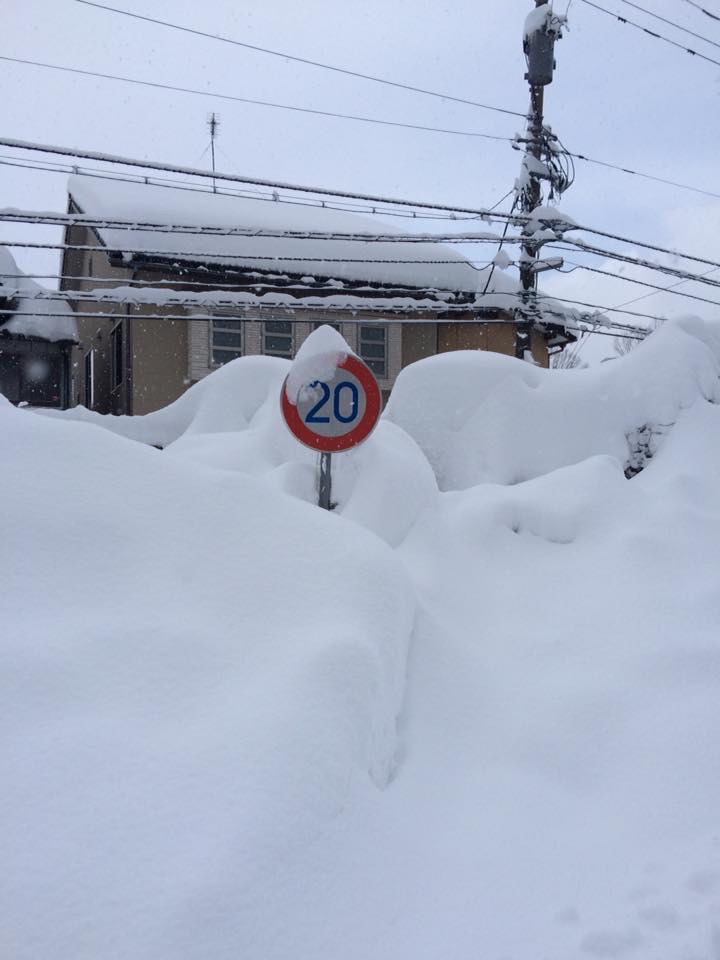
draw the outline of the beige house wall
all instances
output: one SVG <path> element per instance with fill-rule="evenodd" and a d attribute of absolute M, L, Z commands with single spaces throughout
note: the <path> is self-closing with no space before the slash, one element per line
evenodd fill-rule
<path fill-rule="evenodd" d="M 243 331 L 243 354 L 251 356 L 263 354 L 263 322 L 269 319 L 293 321 L 293 352 L 297 352 L 318 323 L 322 322 L 338 324 L 342 336 L 354 351 L 359 351 L 358 334 L 360 325 L 375 325 L 387 327 L 387 376 L 377 378 L 381 390 L 389 391 L 404 363 L 402 330 L 399 324 L 379 319 L 376 312 L 358 311 L 354 316 L 354 322 L 343 321 L 342 317 L 329 311 L 326 317 L 315 310 L 297 308 L 291 311 L 276 310 L 271 317 L 264 311 L 246 311 L 236 314 L 245 320 Z M 189 350 L 187 375 L 190 382 L 196 382 L 219 367 L 212 362 L 211 337 L 211 314 L 207 320 L 194 320 L 189 323 Z M 228 310 L 213 315 L 233 316 L 233 312 Z"/>
<path fill-rule="evenodd" d="M 177 309 L 159 310 L 154 304 L 133 309 L 129 327 L 129 349 L 132 355 L 130 378 L 131 390 L 131 412 L 137 416 L 154 411 L 171 403 L 184 393 L 190 383 L 187 373 L 189 322 L 154 319 L 142 320 L 143 314 L 169 313 L 177 315 Z"/>
<path fill-rule="evenodd" d="M 182 314 L 190 311 L 181 306 L 131 305 L 72 302 L 77 315 L 80 344 L 74 355 L 71 404 L 85 402 L 85 355 L 92 350 L 94 373 L 94 409 L 104 413 L 145 414 L 173 402 L 191 385 L 218 368 L 212 361 L 211 322 L 213 316 L 241 316 L 245 320 L 243 346 L 244 355 L 263 354 L 263 321 L 272 319 L 293 321 L 293 348 L 296 352 L 318 322 L 337 323 L 344 338 L 355 352 L 359 352 L 358 333 L 360 325 L 381 325 L 387 329 L 386 376 L 377 380 L 386 398 L 401 368 L 438 352 L 466 349 L 479 349 L 514 355 L 515 326 L 509 322 L 468 323 L 450 322 L 427 322 L 426 315 L 403 314 L 402 324 L 393 316 L 379 318 L 376 312 L 358 310 L 351 322 L 330 310 L 326 315 L 309 309 L 277 310 L 270 318 L 265 311 L 245 311 L 235 314 L 230 310 L 207 312 L 207 320 L 179 320 L 141 319 L 149 314 Z M 63 261 L 63 288 L 80 290 L 109 289 L 136 280 L 156 283 L 164 276 L 153 271 L 139 271 L 111 266 L 105 251 L 67 249 Z M 125 376 L 119 385 L 112 387 L 112 333 L 117 324 L 122 326 Z M 98 238 L 92 230 L 82 227 L 70 227 L 66 235 L 70 245 L 98 247 Z M 534 331 L 531 346 L 535 361 L 546 368 L 550 362 L 545 338 Z M 175 290 L 193 290 L 192 283 L 175 283 Z M 91 317 L 93 313 L 111 314 L 106 318 Z M 470 312 L 457 319 L 472 320 Z"/>
<path fill-rule="evenodd" d="M 480 324 L 444 323 L 438 325 L 438 352 L 479 349 L 514 356 L 515 346 L 515 325 L 507 320 Z M 536 331 L 532 332 L 531 347 L 533 358 L 538 365 L 548 368 L 549 364 L 549 356 L 546 340 Z"/>

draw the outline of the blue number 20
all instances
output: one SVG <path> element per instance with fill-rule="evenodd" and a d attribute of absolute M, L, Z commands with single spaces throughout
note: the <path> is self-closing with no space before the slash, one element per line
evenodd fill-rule
<path fill-rule="evenodd" d="M 335 386 L 333 393 L 333 412 L 336 419 L 342 423 L 351 423 L 357 418 L 359 411 L 359 392 L 357 386 L 349 381 L 342 381 Z M 320 399 L 308 412 L 305 418 L 306 423 L 315 424 L 330 423 L 330 416 L 319 416 L 320 412 L 330 398 L 330 390 L 327 384 L 321 381 L 314 381 L 310 386 L 320 388 L 322 394 Z M 351 395 L 350 402 L 350 411 L 348 416 L 344 416 L 341 411 L 342 390 L 349 390 Z"/>

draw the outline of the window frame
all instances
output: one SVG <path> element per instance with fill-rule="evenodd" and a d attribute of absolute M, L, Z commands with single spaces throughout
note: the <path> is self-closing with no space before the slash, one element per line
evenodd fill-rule
<path fill-rule="evenodd" d="M 387 323 L 359 323 L 357 333 L 358 355 L 378 379 L 385 380 L 389 378 L 389 340 Z M 364 345 L 376 345 L 382 343 L 382 357 L 368 356 L 364 350 Z M 367 329 L 382 331 L 382 338 L 373 337 L 364 339 L 363 331 Z M 378 365 L 382 366 L 378 370 Z"/>
<path fill-rule="evenodd" d="M 273 318 L 275 319 L 262 321 L 262 345 L 263 355 L 276 357 L 284 359 L 293 359 L 295 352 L 295 323 L 291 320 L 280 318 Z M 268 337 L 271 336 L 289 338 L 289 348 L 286 352 L 279 349 L 268 349 Z M 289 328 L 289 332 L 279 331 L 268 331 L 268 324 L 272 323 L 278 323 L 287 324 Z"/>
<path fill-rule="evenodd" d="M 246 340 L 245 319 L 233 313 L 219 313 L 209 319 L 209 347 L 210 367 L 218 368 L 231 361 L 246 356 Z M 215 333 L 231 334 L 239 337 L 240 344 L 239 348 L 224 344 L 215 344 Z M 220 361 L 215 358 L 216 351 L 222 353 L 227 351 L 227 359 Z M 216 328 L 216 324 L 226 323 L 229 321 L 238 325 L 225 328 Z"/>
<path fill-rule="evenodd" d="M 112 329 L 110 334 L 111 348 L 111 384 L 113 393 L 122 388 L 125 378 L 125 335 L 122 319 Z"/>
<path fill-rule="evenodd" d="M 90 348 L 84 355 L 84 400 L 86 409 L 91 410 L 94 408 L 95 398 L 95 352 L 94 348 Z"/>

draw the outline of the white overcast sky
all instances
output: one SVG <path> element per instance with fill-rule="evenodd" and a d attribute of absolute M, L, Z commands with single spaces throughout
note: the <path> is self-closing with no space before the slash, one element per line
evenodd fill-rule
<path fill-rule="evenodd" d="M 513 136 L 522 120 L 348 77 L 90 8 L 72 0 L 4 0 L 2 54 L 207 90 L 207 97 L 165 92 L 0 61 L 2 76 L 2 128 L 6 137 L 78 147 L 188 165 L 208 165 L 206 115 L 214 108 L 222 118 L 217 165 L 221 170 L 280 180 L 465 205 L 492 205 L 512 187 L 520 160 L 509 144 L 308 116 L 220 100 L 209 94 L 216 92 L 381 118 Z M 521 30 L 533 0 L 344 0 L 206 0 L 201 4 L 177 0 L 113 0 L 116 7 L 291 53 L 520 111 L 528 107 Z M 719 69 L 606 17 L 579 0 L 571 0 L 569 30 L 557 47 L 556 81 L 546 89 L 546 120 L 572 150 L 717 192 Z M 562 209 L 579 222 L 720 260 L 719 201 L 578 162 L 576 183 L 562 200 Z M 65 210 L 67 185 L 63 176 L 1 166 L 3 206 Z M 612 306 L 647 292 L 620 280 L 594 276 L 579 270 L 565 276 L 544 276 L 542 286 L 551 292 Z M 641 5 L 720 43 L 720 26 L 681 0 L 644 0 Z M 615 0 L 601 4 L 720 60 L 720 48 L 685 36 Z M 661 293 L 636 305 L 638 310 L 675 314 L 718 310 Z M 56 273 L 57 256 L 14 250 L 21 267 Z M 59 238 L 58 231 L 5 224 L 2 239 Z M 689 285 L 683 289 L 720 300 L 711 288 Z M 634 272 L 666 286 L 671 279 Z M 708 0 L 705 5 L 720 12 L 720 0 Z M 16 153 L 3 148 L 2 159 Z"/>

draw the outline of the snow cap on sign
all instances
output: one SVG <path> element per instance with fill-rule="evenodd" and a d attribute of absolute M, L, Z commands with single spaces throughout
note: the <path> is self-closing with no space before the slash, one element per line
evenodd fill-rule
<path fill-rule="evenodd" d="M 336 368 L 353 352 L 341 334 L 332 326 L 325 324 L 313 331 L 300 347 L 286 381 L 285 389 L 288 400 L 292 405 L 296 405 L 299 393 L 304 385 L 320 380 L 331 380 Z"/>

